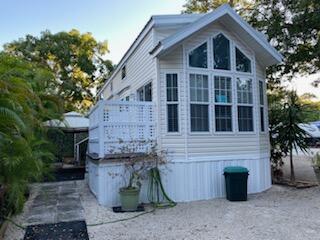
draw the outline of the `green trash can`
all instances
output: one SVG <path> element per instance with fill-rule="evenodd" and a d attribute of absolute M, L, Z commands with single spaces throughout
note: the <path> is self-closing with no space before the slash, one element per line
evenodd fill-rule
<path fill-rule="evenodd" d="M 226 167 L 225 166 L 224 171 L 226 190 L 226 196 L 229 201 L 246 201 L 247 199 L 247 183 L 249 172 L 247 168 L 239 166 L 229 166 L 231 167 Z"/>

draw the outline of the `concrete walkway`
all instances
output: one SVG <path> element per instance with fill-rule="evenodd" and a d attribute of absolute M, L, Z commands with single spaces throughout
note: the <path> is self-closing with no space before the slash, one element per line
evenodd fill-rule
<path fill-rule="evenodd" d="M 35 196 L 32 203 L 27 216 L 27 225 L 64 222 L 69 221 L 84 220 L 84 211 L 80 199 L 79 191 L 78 189 L 79 187 L 76 181 L 68 181 L 64 182 L 44 183 L 33 185 L 32 190 L 30 190 L 35 192 Z"/>

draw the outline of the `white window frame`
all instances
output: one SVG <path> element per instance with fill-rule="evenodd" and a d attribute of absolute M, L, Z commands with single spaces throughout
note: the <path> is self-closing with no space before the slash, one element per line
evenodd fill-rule
<path fill-rule="evenodd" d="M 266 90 L 265 81 L 258 79 L 258 85 L 259 101 L 258 107 L 259 105 L 259 115 L 260 119 L 259 124 L 260 133 L 266 133 L 267 131 L 266 132 L 267 127 L 266 122 L 266 103 L 265 92 Z M 261 125 L 261 107 L 263 110 L 263 125 L 264 129 L 262 132 Z M 262 85 L 262 95 L 263 103 L 261 103 L 260 98 L 260 82 Z"/>
<path fill-rule="evenodd" d="M 145 92 L 145 87 L 149 84 L 151 83 L 151 96 L 152 100 L 150 101 L 146 101 L 148 102 L 152 102 L 153 100 L 153 94 L 152 85 L 152 81 L 148 81 L 148 82 L 144 84 L 136 90 L 136 97 L 137 101 L 141 101 L 139 98 L 139 94 L 138 92 L 142 87 Z M 145 93 L 144 95 L 144 100 L 141 102 L 146 102 L 145 99 Z"/>
<path fill-rule="evenodd" d="M 254 64 L 253 63 L 254 60 L 252 56 L 251 55 L 251 54 L 248 55 L 244 49 L 242 49 L 244 48 L 238 45 L 239 44 L 234 43 L 233 46 L 233 55 L 234 61 L 233 66 L 234 64 L 234 70 L 235 74 L 246 75 L 250 75 L 251 77 L 254 73 L 255 69 L 253 69 Z M 236 62 L 236 48 L 237 48 L 250 60 L 250 64 L 251 72 L 245 72 L 237 71 Z"/>
<path fill-rule="evenodd" d="M 127 68 L 126 64 L 124 65 L 123 65 L 120 72 L 121 72 L 121 80 L 126 80 L 127 76 Z M 123 68 L 125 71 L 125 75 L 123 78 Z"/>
<path fill-rule="evenodd" d="M 165 95 L 166 107 L 165 111 L 166 127 L 166 134 L 169 135 L 181 135 L 181 122 L 180 103 L 180 77 L 178 72 L 177 71 L 173 71 L 169 72 L 169 71 L 164 73 L 165 83 Z M 167 78 L 166 78 L 168 74 L 175 74 L 177 75 L 177 79 L 178 97 L 178 101 L 167 101 Z M 167 106 L 171 104 L 175 104 L 177 105 L 178 117 L 178 131 L 176 132 L 169 132 L 168 129 L 168 110 Z"/>
<path fill-rule="evenodd" d="M 187 76 L 188 82 L 187 80 L 188 94 L 188 116 L 187 116 L 189 120 L 189 135 L 211 135 L 212 133 L 212 125 L 211 121 L 212 117 L 211 118 L 212 106 L 212 102 L 211 97 L 212 99 L 210 88 L 211 90 L 211 74 L 206 71 L 189 71 L 187 72 Z M 199 102 L 191 101 L 190 80 L 190 76 L 191 74 L 202 75 L 206 75 L 208 78 L 208 101 L 206 102 Z M 192 131 L 191 126 L 191 104 L 206 105 L 208 105 L 208 131 Z"/>
<path fill-rule="evenodd" d="M 211 89 L 212 93 L 212 98 L 213 104 L 212 102 L 213 108 L 213 124 L 214 134 L 219 135 L 227 135 L 234 134 L 235 132 L 235 126 L 234 121 L 235 109 L 234 105 L 235 105 L 234 83 L 234 78 L 232 74 L 231 73 L 227 74 L 223 74 L 216 73 L 212 74 L 212 85 Z M 231 103 L 220 103 L 215 101 L 215 83 L 214 83 L 216 75 L 218 77 L 229 77 L 231 80 Z M 231 108 L 231 121 L 232 131 L 217 131 L 216 126 L 216 119 L 215 108 L 217 105 L 220 106 L 230 106 Z"/>
<path fill-rule="evenodd" d="M 211 51 L 208 39 L 204 41 L 203 41 L 200 43 L 196 45 L 187 51 L 186 57 L 187 59 L 187 68 L 191 70 L 199 71 L 204 70 L 210 70 L 210 66 L 209 53 Z M 205 42 L 207 45 L 207 67 L 205 68 L 194 67 L 190 66 L 189 58 L 189 54 L 194 50 L 204 44 Z"/>
<path fill-rule="evenodd" d="M 235 94 L 236 92 L 235 99 L 235 107 L 236 111 L 235 113 L 236 119 L 237 133 L 240 134 L 256 134 L 255 114 L 255 95 L 254 91 L 255 87 L 255 77 L 251 75 L 248 76 L 247 74 L 241 74 L 237 73 L 235 76 L 234 83 L 235 81 Z M 238 93 L 237 82 L 237 78 L 249 78 L 251 79 L 252 95 L 252 103 L 238 103 Z M 238 108 L 239 106 L 250 107 L 252 107 L 252 120 L 253 130 L 251 131 L 240 131 L 239 128 L 239 121 Z"/>
<path fill-rule="evenodd" d="M 212 59 L 210 68 L 215 72 L 217 71 L 228 74 L 234 71 L 235 67 L 232 60 L 233 54 L 233 50 L 234 46 L 233 42 L 229 36 L 224 32 L 220 30 L 221 31 L 219 31 L 211 37 L 210 36 L 211 48 L 211 55 Z M 222 34 L 225 38 L 229 40 L 229 47 L 230 53 L 229 51 L 230 63 L 230 70 L 220 69 L 215 69 L 214 66 L 214 46 L 213 41 L 215 37 L 219 35 L 220 34 Z M 209 54 L 209 51 L 208 52 Z"/>

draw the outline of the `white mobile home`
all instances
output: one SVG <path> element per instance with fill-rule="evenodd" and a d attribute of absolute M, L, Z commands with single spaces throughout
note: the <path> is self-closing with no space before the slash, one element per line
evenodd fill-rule
<path fill-rule="evenodd" d="M 170 158 L 169 169 L 163 177 L 166 190 L 175 201 L 189 201 L 221 197 L 225 195 L 223 172 L 224 166 L 239 165 L 249 168 L 250 173 L 248 187 L 249 193 L 261 192 L 271 187 L 267 109 L 265 74 L 266 67 L 280 62 L 283 58 L 268 42 L 263 34 L 259 33 L 248 24 L 226 4 L 207 14 L 192 14 L 152 16 L 132 45 L 120 61 L 115 70 L 98 94 L 101 100 L 90 112 L 89 151 L 89 185 L 101 204 L 110 206 L 118 203 L 118 189 L 121 185 L 121 179 L 112 179 L 108 171 L 120 171 L 122 164 L 108 161 L 109 148 L 118 138 L 127 139 L 137 138 L 154 139 L 160 149 L 167 150 Z"/>

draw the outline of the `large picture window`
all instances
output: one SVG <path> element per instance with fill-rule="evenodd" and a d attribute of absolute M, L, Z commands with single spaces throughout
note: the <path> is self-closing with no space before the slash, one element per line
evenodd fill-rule
<path fill-rule="evenodd" d="M 191 128 L 191 132 L 208 132 L 209 130 L 209 86 L 208 75 L 196 74 L 190 74 L 190 112 Z"/>
<path fill-rule="evenodd" d="M 213 38 L 213 49 L 214 63 L 214 67 L 215 69 L 230 70 L 230 43 L 228 39 L 222 34 L 218 34 L 217 36 Z"/>
<path fill-rule="evenodd" d="M 235 49 L 236 59 L 236 70 L 240 72 L 251 72 L 251 62 L 249 58 L 236 47 Z"/>
<path fill-rule="evenodd" d="M 238 114 L 238 130 L 241 132 L 249 132 L 253 131 L 253 104 L 252 83 L 252 79 L 250 78 L 238 77 L 237 80 L 237 92 Z"/>
<path fill-rule="evenodd" d="M 190 67 L 203 68 L 207 68 L 208 63 L 207 56 L 207 44 L 206 42 L 201 45 L 193 50 L 189 53 L 189 65 Z"/>
<path fill-rule="evenodd" d="M 152 101 L 152 86 L 151 82 L 138 89 L 137 92 L 138 101 Z"/>
<path fill-rule="evenodd" d="M 232 82 L 231 77 L 219 76 L 215 76 L 214 79 L 214 89 L 215 97 L 214 95 L 215 103 L 215 130 L 218 132 L 228 132 L 232 131 Z"/>
<path fill-rule="evenodd" d="M 167 115 L 167 131 L 170 132 L 178 132 L 179 130 L 179 126 L 178 101 L 178 75 L 174 73 L 172 74 L 166 74 L 166 85 Z"/>

